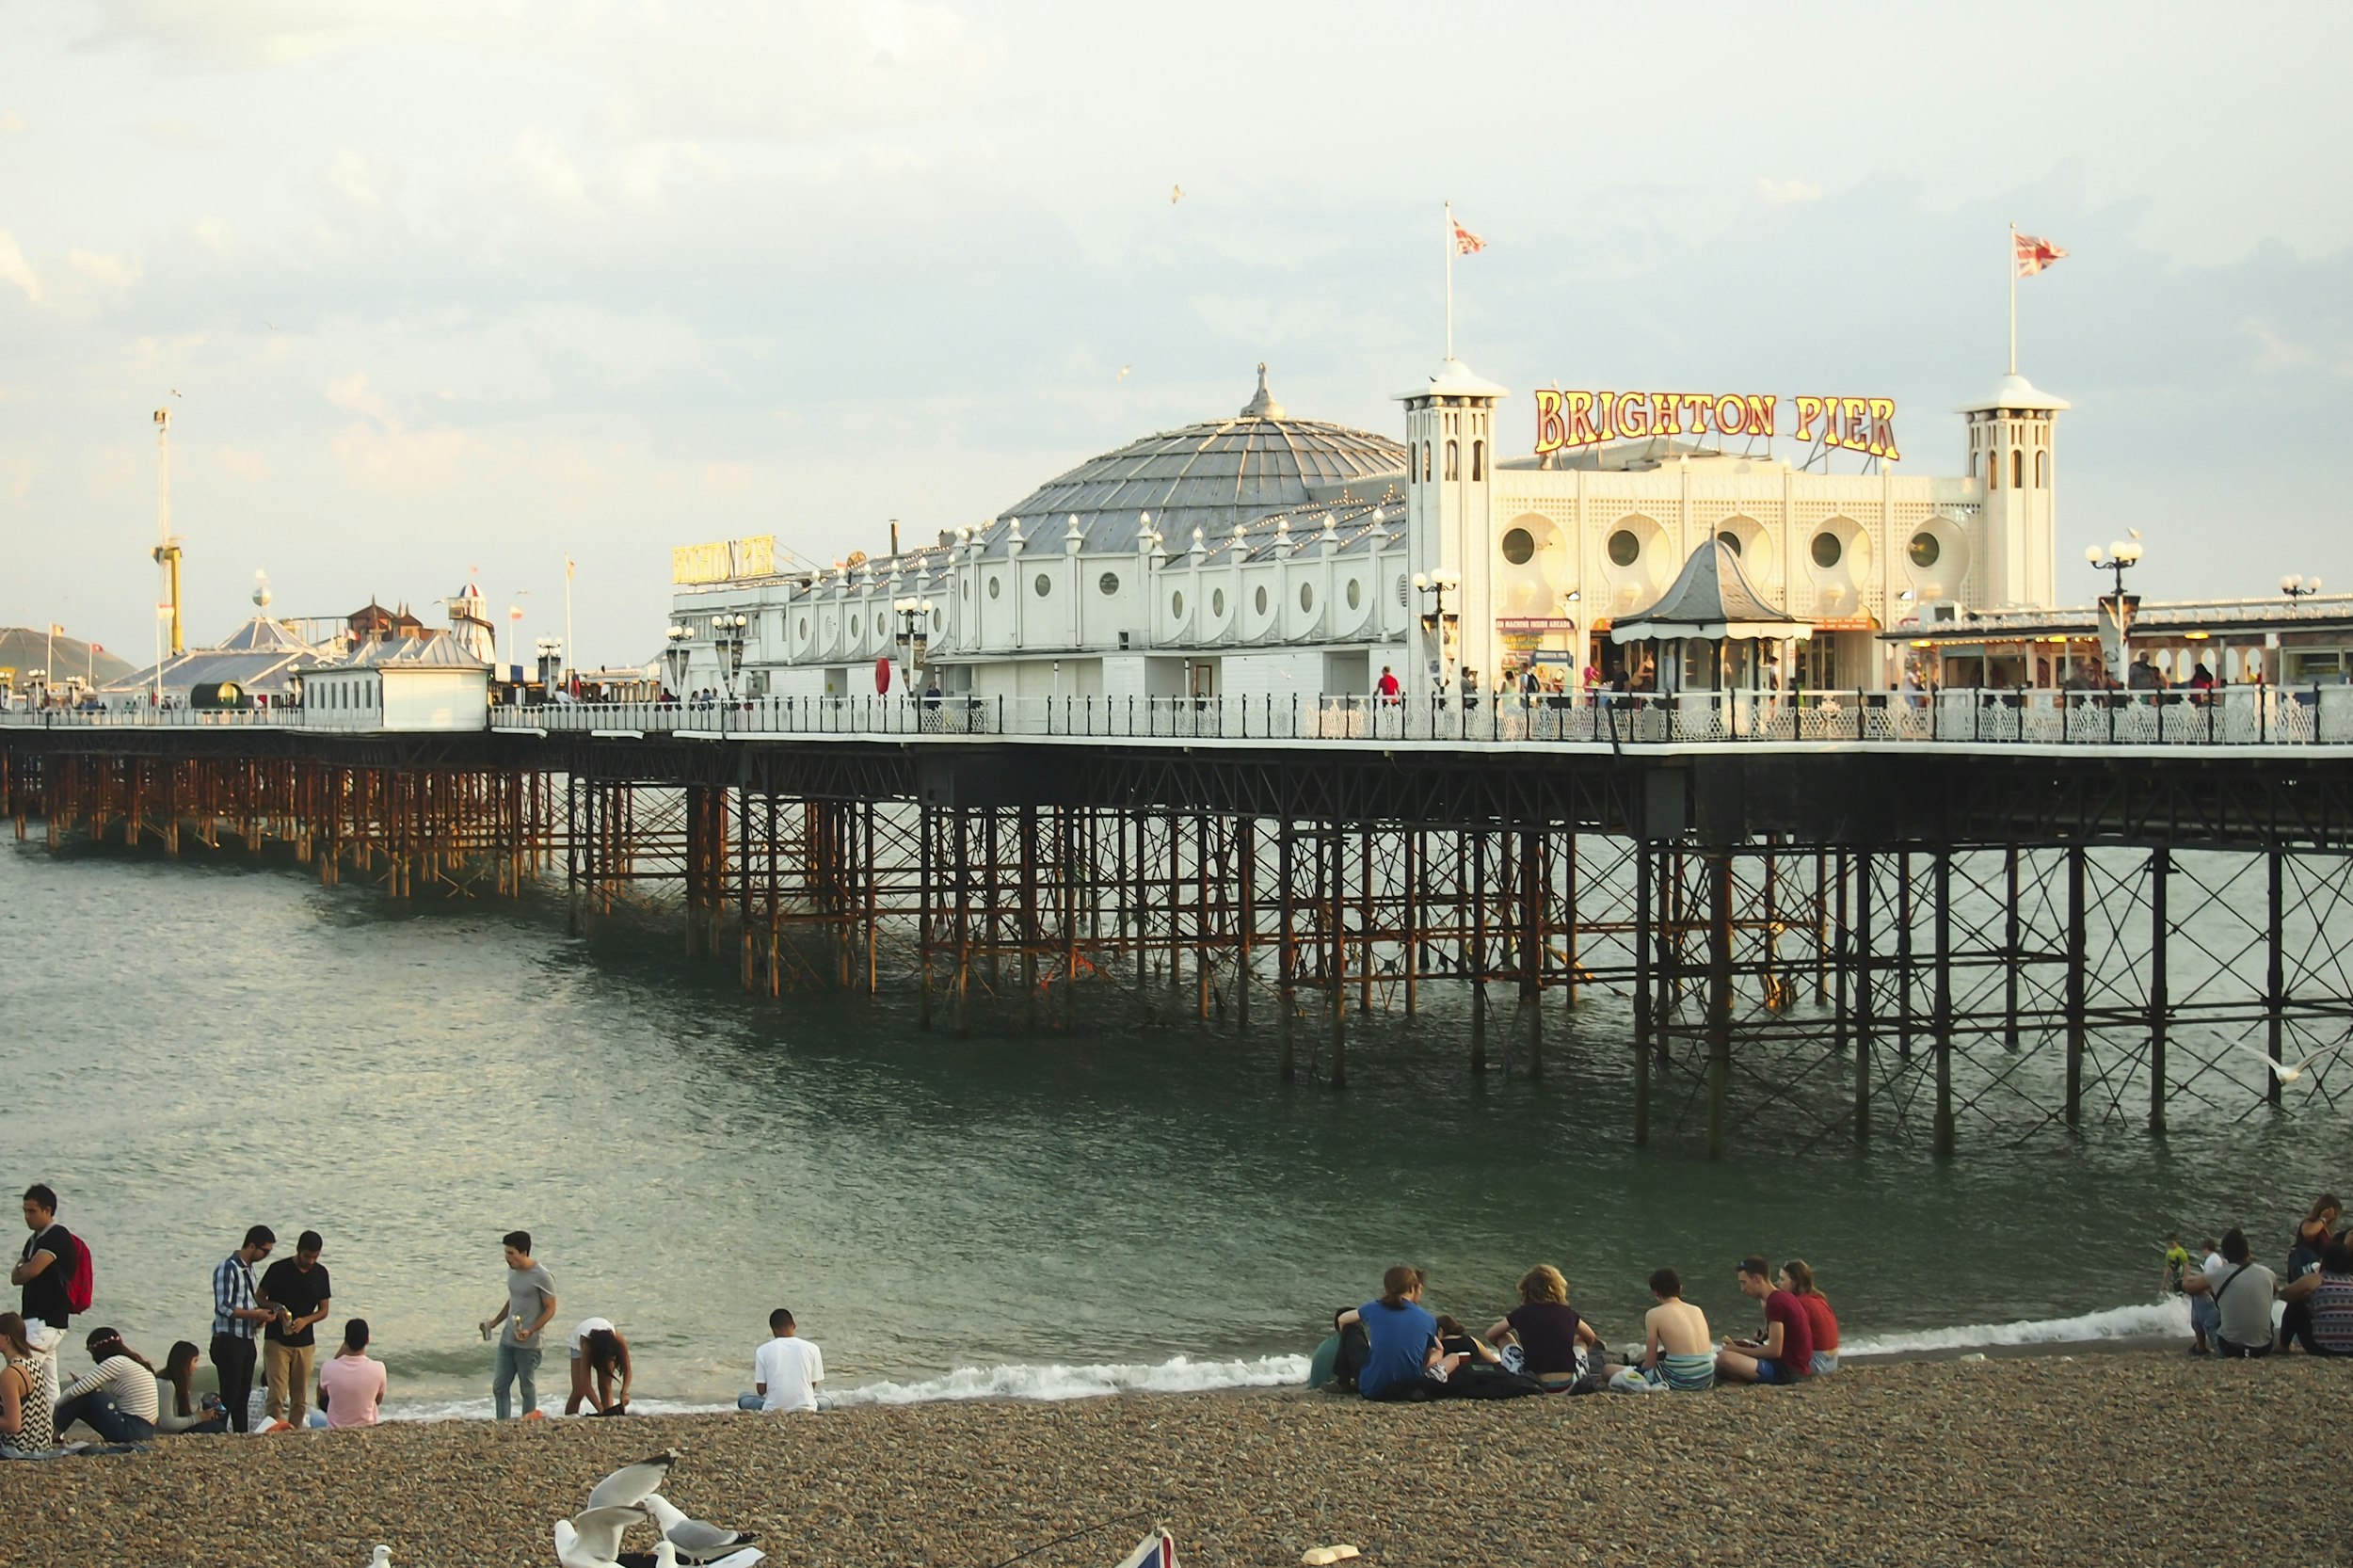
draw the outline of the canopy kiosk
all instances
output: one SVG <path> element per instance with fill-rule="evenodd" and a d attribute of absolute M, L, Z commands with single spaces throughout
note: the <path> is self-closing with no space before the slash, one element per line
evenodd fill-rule
<path fill-rule="evenodd" d="M 1672 586 L 1650 607 L 1615 620 L 1609 634 L 1615 645 L 1646 645 L 1654 660 L 1658 693 L 1760 691 L 1769 686 L 1768 666 L 1774 672 L 1769 684 L 1778 685 L 1778 671 L 1790 665 L 1791 645 L 1810 638 L 1811 625 L 1767 604 L 1743 574 L 1737 551 L 1719 536 L 1705 543 L 1689 556 Z"/>

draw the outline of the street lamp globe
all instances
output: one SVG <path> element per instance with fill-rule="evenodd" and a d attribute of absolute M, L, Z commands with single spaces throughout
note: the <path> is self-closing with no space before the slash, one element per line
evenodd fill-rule
<path fill-rule="evenodd" d="M 2101 551 L 2098 545 L 2089 545 L 2085 548 L 2084 556 L 2087 563 L 2096 567 L 2101 559 Z"/>

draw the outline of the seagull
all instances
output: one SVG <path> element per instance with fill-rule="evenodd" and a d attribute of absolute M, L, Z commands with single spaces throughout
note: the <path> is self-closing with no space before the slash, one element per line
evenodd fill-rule
<path fill-rule="evenodd" d="M 1123 381 L 1132 369 L 1132 365 L 1122 365 L 1115 377 L 1115 385 Z"/>
<path fill-rule="evenodd" d="M 377 1544 L 373 1549 L 367 1568 L 391 1568 L 391 1557 L 389 1545 Z"/>
<path fill-rule="evenodd" d="M 671 1467 L 680 1456 L 677 1449 L 669 1449 L 619 1469 L 603 1479 L 589 1494 L 586 1505 L 591 1512 L 608 1508 L 635 1509 L 662 1486 Z"/>
<path fill-rule="evenodd" d="M 648 1514 L 635 1507 L 603 1506 L 591 1508 L 571 1520 L 557 1519 L 552 1529 L 557 1560 L 562 1568 L 615 1568 L 623 1533 L 630 1526 L 646 1522 Z"/>
<path fill-rule="evenodd" d="M 1172 205 L 1182 200 L 1186 193 L 1182 190 L 1181 185 L 1173 185 L 1170 200 Z"/>
<path fill-rule="evenodd" d="M 730 1529 L 690 1518 L 658 1493 L 644 1499 L 644 1506 L 666 1542 L 675 1546 L 681 1561 L 702 1565 L 725 1557 L 756 1539 L 755 1533 Z"/>
<path fill-rule="evenodd" d="M 183 396 L 178 389 L 173 388 L 169 390 L 171 395 L 176 398 Z"/>
<path fill-rule="evenodd" d="M 2262 1062 L 2269 1068 L 2282 1084 L 2292 1083 L 2305 1077 L 2308 1069 L 2316 1062 L 2335 1054 L 2345 1048 L 2344 1041 L 2326 1047 L 2293 1064 L 2274 1062 L 2268 1053 L 2234 1040 L 2233 1046 Z"/>

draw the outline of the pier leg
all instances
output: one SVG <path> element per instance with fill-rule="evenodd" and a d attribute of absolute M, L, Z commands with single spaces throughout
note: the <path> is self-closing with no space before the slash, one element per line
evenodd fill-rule
<path fill-rule="evenodd" d="M 2170 871 L 2170 849 L 2160 846 L 2152 851 L 2150 863 L 2152 951 L 2149 991 L 2150 1064 L 2151 1085 L 2150 1131 L 2160 1136 L 2166 1132 L 2167 1057 L 2169 1009 L 2167 963 L 2169 940 L 2168 891 Z"/>
<path fill-rule="evenodd" d="M 932 1023 L 934 981 L 933 967 L 934 944 L 934 840 L 936 818 L 928 803 L 917 804 L 918 873 L 919 1028 L 928 1031 Z"/>
<path fill-rule="evenodd" d="M 1485 834 L 1481 831 L 1471 834 L 1471 888 L 1472 908 L 1469 979 L 1471 986 L 1471 1070 L 1482 1074 L 1487 1068 L 1486 1039 L 1486 979 L 1487 964 Z"/>
<path fill-rule="evenodd" d="M 1652 963 L 1654 914 L 1653 853 L 1648 844 L 1638 840 L 1635 846 L 1636 882 L 1631 921 L 1634 949 L 1634 1141 L 1637 1146 L 1646 1145 L 1649 1141 L 1651 1098 Z"/>
<path fill-rule="evenodd" d="M 1705 858 L 1709 883 L 1709 977 L 1707 1037 L 1706 1134 L 1709 1159 L 1722 1158 L 1729 1078 L 1733 995 L 1733 867 L 1730 854 L 1714 852 Z"/>
<path fill-rule="evenodd" d="M 2079 1127 L 2081 1119 L 2083 1061 L 2087 1032 L 2085 970 L 2087 962 L 2086 896 L 2086 850 L 2079 844 L 2067 848 L 2067 971 L 2065 988 L 2065 1064 L 2064 1119 L 2069 1128 Z"/>
<path fill-rule="evenodd" d="M 2267 953 L 2265 1000 L 2266 1048 L 2268 1058 L 2275 1065 L 2283 1062 L 2283 1019 L 2285 1000 L 2283 893 L 2283 852 L 2275 846 L 2267 852 L 2267 913 L 2265 936 Z M 2265 1098 L 2275 1111 L 2282 1104 L 2282 1086 L 2276 1071 L 2266 1073 Z"/>
<path fill-rule="evenodd" d="M 1278 1077 L 1287 1083 L 1295 1078 L 1293 1032 L 1296 1011 L 1295 968 L 1296 964 L 1295 914 L 1297 904 L 1295 872 L 1295 834 L 1293 822 L 1287 814 L 1278 825 L 1278 879 L 1280 886 L 1277 974 L 1278 1014 Z"/>
<path fill-rule="evenodd" d="M 2021 948 L 2021 848 L 2015 841 L 2005 845 L 2005 876 L 2006 889 L 2004 946 L 2005 967 L 2005 1049 L 2015 1054 L 2021 1047 L 2020 997 L 2022 952 Z"/>
<path fill-rule="evenodd" d="M 1246 1035 L 1251 1032 L 1251 1001 L 1255 938 L 1257 862 L 1256 820 L 1245 816 L 1236 823 L 1235 836 L 1238 874 L 1239 911 L 1236 936 L 1236 1024 L 1238 1032 Z"/>
<path fill-rule="evenodd" d="M 1331 1054 L 1330 1083 L 1336 1090 L 1346 1085 L 1345 1029 L 1346 995 L 1344 911 L 1346 892 L 1345 865 L 1347 838 L 1343 825 L 1335 823 L 1327 834 L 1331 854 L 1330 906 L 1331 916 L 1330 949 L 1331 1000 L 1329 1017 Z"/>
<path fill-rule="evenodd" d="M 1934 992 L 1933 997 L 1933 1048 L 1935 1055 L 1935 1094 L 1934 1153 L 1947 1159 L 1954 1153 L 1956 1138 L 1952 1095 L 1951 1050 L 1953 1025 L 1953 1001 L 1951 985 L 1950 905 L 1951 849 L 1941 845 L 1934 853 L 1933 895 Z"/>
<path fill-rule="evenodd" d="M 1899 1063 L 1909 1065 L 1912 1056 L 1913 1023 L 1913 940 L 1914 919 L 1911 876 L 1912 856 L 1909 851 L 1899 851 L 1897 857 L 1897 1054 Z"/>
<path fill-rule="evenodd" d="M 1873 1069 L 1874 1004 L 1872 976 L 1873 866 L 1871 854 L 1866 850 L 1854 855 L 1856 893 L 1855 937 L 1850 958 L 1856 999 L 1854 1053 L 1855 1089 L 1854 1121 L 1857 1143 L 1867 1143 L 1871 1130 L 1871 1076 Z"/>

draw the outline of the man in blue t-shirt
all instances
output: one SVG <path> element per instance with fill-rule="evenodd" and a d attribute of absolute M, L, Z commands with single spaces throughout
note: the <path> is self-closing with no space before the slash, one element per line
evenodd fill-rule
<path fill-rule="evenodd" d="M 1417 1397 L 1426 1388 L 1426 1369 L 1441 1359 L 1435 1318 L 1420 1304 L 1423 1284 L 1422 1272 L 1409 1265 L 1396 1265 L 1385 1271 L 1382 1297 L 1338 1318 L 1338 1325 L 1343 1331 L 1352 1321 L 1364 1324 L 1369 1343 L 1369 1356 L 1357 1378 L 1358 1392 L 1369 1400 L 1394 1400 Z"/>

